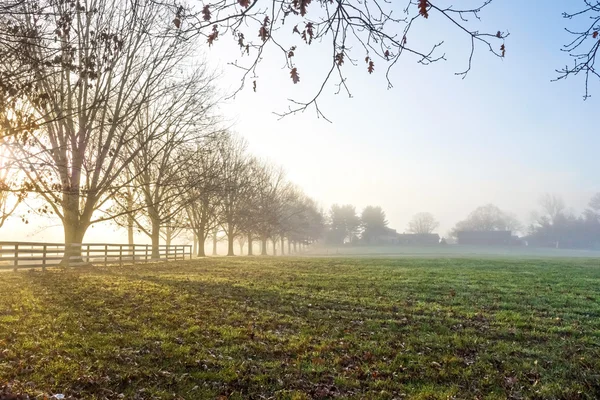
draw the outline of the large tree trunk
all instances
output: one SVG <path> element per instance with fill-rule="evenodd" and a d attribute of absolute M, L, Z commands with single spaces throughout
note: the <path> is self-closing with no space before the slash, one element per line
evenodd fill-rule
<path fill-rule="evenodd" d="M 241 242 L 239 242 L 240 250 L 240 255 L 243 255 L 244 244 Z"/>
<path fill-rule="evenodd" d="M 78 223 L 73 221 L 73 218 L 69 223 L 65 218 L 64 227 L 64 232 L 65 250 L 61 264 L 64 265 L 68 265 L 71 263 L 79 263 L 83 262 L 81 251 L 81 246 L 78 245 L 82 243 L 87 227 Z"/>
<path fill-rule="evenodd" d="M 131 246 L 135 245 L 134 244 L 134 226 L 133 219 L 132 217 L 128 217 L 128 244 Z"/>
<path fill-rule="evenodd" d="M 287 242 L 288 246 L 288 255 L 291 255 L 292 254 L 291 245 L 291 240 L 290 242 L 289 237 Z"/>
<path fill-rule="evenodd" d="M 206 256 L 205 251 L 205 240 L 204 236 L 200 235 L 196 235 L 198 244 L 197 251 L 197 256 L 200 257 L 204 257 Z"/>
<path fill-rule="evenodd" d="M 128 251 L 129 255 L 134 259 L 135 259 L 135 255 L 134 236 L 134 232 L 133 221 L 129 222 L 128 220 L 128 245 L 129 243 Z M 132 217 L 131 220 L 133 220 Z"/>
<path fill-rule="evenodd" d="M 193 235 L 193 249 L 192 253 L 195 255 L 197 254 L 198 250 L 198 239 L 196 234 L 194 232 Z"/>
<path fill-rule="evenodd" d="M 276 256 L 277 254 L 277 250 L 276 246 L 277 244 L 277 240 L 275 239 L 272 240 L 273 250 L 273 255 Z"/>
<path fill-rule="evenodd" d="M 252 256 L 253 254 L 253 239 L 251 234 L 248 234 L 248 256 Z"/>
<path fill-rule="evenodd" d="M 160 252 L 159 248 L 160 240 L 160 222 L 156 219 L 152 219 L 151 237 L 152 249 L 152 254 L 151 258 L 154 259 L 159 259 L 160 257 Z"/>
<path fill-rule="evenodd" d="M 262 256 L 266 256 L 267 254 L 267 240 L 268 239 L 265 238 L 261 239 L 261 241 L 262 246 L 261 249 L 261 254 Z"/>
<path fill-rule="evenodd" d="M 233 233 L 229 232 L 227 236 L 228 242 L 228 249 L 227 256 L 234 256 L 234 237 Z"/>
<path fill-rule="evenodd" d="M 167 226 L 166 229 L 166 245 L 169 246 L 171 245 L 173 237 L 173 230 L 171 227 Z"/>
<path fill-rule="evenodd" d="M 281 254 L 282 256 L 285 255 L 285 240 L 284 236 L 281 236 Z"/>
<path fill-rule="evenodd" d="M 82 221 L 79 211 L 79 192 L 63 193 L 63 202 L 64 218 L 63 222 L 65 245 L 65 250 L 61 264 L 66 265 L 83 261 L 81 257 L 81 246 L 72 246 L 74 245 L 81 244 L 89 223 Z"/>

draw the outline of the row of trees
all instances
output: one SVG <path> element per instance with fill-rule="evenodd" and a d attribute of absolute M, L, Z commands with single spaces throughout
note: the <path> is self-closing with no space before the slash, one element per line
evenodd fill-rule
<path fill-rule="evenodd" d="M 185 231 L 192 232 L 198 256 L 205 256 L 205 242 L 211 236 L 224 233 L 228 244 L 228 255 L 234 255 L 234 242 L 242 240 L 248 243 L 249 254 L 252 255 L 252 244 L 256 239 L 262 242 L 262 254 L 266 254 L 267 240 L 280 241 L 283 253 L 285 240 L 290 245 L 311 243 L 321 235 L 322 217 L 315 201 L 308 197 L 298 188 L 286 180 L 284 171 L 254 157 L 247 152 L 245 140 L 226 132 L 217 132 L 189 143 L 176 141 L 171 143 L 159 142 L 157 147 L 150 147 L 144 151 L 141 160 L 133 162 L 124 177 L 135 176 L 134 183 L 117 195 L 110 210 L 116 223 L 127 228 L 130 244 L 136 229 L 151 238 L 153 247 L 157 252 L 161 238 L 168 244 L 178 235 Z"/>
<path fill-rule="evenodd" d="M 568 210 L 563 200 L 558 196 L 546 195 L 541 202 L 541 210 L 532 215 L 532 221 L 527 238 L 529 244 L 548 247 L 579 248 L 600 248 L 600 193 L 596 193 L 590 200 L 586 209 L 579 216 Z"/>
<path fill-rule="evenodd" d="M 355 243 L 359 241 L 366 244 L 378 242 L 379 238 L 391 234 L 396 232 L 389 228 L 385 213 L 381 207 L 377 206 L 368 206 L 364 208 L 360 215 L 357 214 L 355 206 L 349 204 L 345 205 L 334 204 L 330 209 L 328 213 L 327 224 L 324 239 L 327 244 L 336 245 L 340 245 L 346 243 Z M 414 234 L 431 234 L 439 225 L 438 221 L 434 218 L 432 214 L 426 212 L 422 212 L 414 215 L 408 225 L 407 231 Z"/>
<path fill-rule="evenodd" d="M 455 239 L 460 231 L 482 232 L 493 231 L 511 231 L 516 235 L 520 234 L 529 245 L 549 247 L 592 248 L 600 248 L 600 192 L 592 197 L 585 211 L 579 216 L 568 210 L 562 198 L 556 195 L 546 194 L 539 199 L 539 210 L 532 213 L 530 224 L 526 226 L 520 223 L 514 214 L 502 210 L 494 204 L 488 204 L 478 207 L 463 220 L 458 222 L 447 236 Z M 327 216 L 327 223 L 324 237 L 326 244 L 339 245 L 346 243 L 375 243 L 382 237 L 396 233 L 387 227 L 388 223 L 384 211 L 379 207 L 367 206 L 359 216 L 354 205 L 336 205 L 331 206 Z M 408 225 L 406 231 L 413 234 L 430 234 L 440 226 L 431 213 L 423 212 L 413 216 Z"/>
<path fill-rule="evenodd" d="M 564 200 L 558 196 L 550 194 L 546 194 L 539 199 L 539 210 L 532 212 L 529 225 L 522 225 L 513 214 L 503 211 L 493 204 L 488 204 L 477 208 L 464 220 L 457 223 L 450 233 L 454 238 L 459 231 L 511 231 L 522 234 L 528 245 L 548 247 L 585 248 L 600 248 L 600 193 L 596 193 L 590 200 L 587 207 L 579 216 L 566 207 Z"/>
<path fill-rule="evenodd" d="M 214 85 L 215 77 L 199 58 L 193 32 L 186 32 L 173 23 L 173 8 L 171 4 L 135 0 L 125 3 L 103 0 L 80 2 L 65 0 L 14 1 L 0 9 L 0 113 L 2 174 L 0 178 L 1 224 L 26 193 L 44 201 L 35 211 L 60 218 L 63 226 L 65 244 L 81 243 L 89 226 L 110 220 L 127 228 L 131 244 L 136 230 L 145 234 L 152 240 L 153 255 L 157 256 L 161 236 L 169 243 L 182 230 L 193 230 L 195 239 L 202 244 L 210 232 L 222 230 L 229 240 L 229 254 L 233 255 L 233 240 L 242 235 L 252 239 L 310 242 L 319 235 L 321 215 L 315 203 L 286 180 L 283 172 L 249 155 L 242 140 L 223 130 L 218 115 L 219 98 Z M 200 256 L 205 246 L 199 245 Z"/>

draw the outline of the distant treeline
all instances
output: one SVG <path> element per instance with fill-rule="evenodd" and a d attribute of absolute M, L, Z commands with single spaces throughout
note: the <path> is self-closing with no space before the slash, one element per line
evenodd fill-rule
<path fill-rule="evenodd" d="M 326 223 L 323 239 L 327 245 L 394 244 L 426 245 L 438 243 L 442 244 L 454 242 L 485 245 L 523 245 L 540 247 L 600 249 L 600 192 L 592 197 L 587 207 L 580 216 L 568 210 L 563 200 L 559 196 L 546 194 L 539 199 L 540 209 L 532 213 L 529 224 L 522 224 L 515 215 L 504 211 L 495 205 L 489 204 L 478 207 L 463 220 L 459 221 L 444 238 L 433 232 L 440 226 L 433 215 L 427 212 L 422 212 L 413 216 L 406 229 L 406 233 L 400 233 L 388 227 L 385 213 L 381 207 L 367 206 L 359 216 L 354 205 L 333 205 L 325 217 Z"/>

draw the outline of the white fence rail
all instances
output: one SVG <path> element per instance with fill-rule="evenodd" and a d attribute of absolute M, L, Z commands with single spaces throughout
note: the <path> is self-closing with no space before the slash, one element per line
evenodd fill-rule
<path fill-rule="evenodd" d="M 31 242 L 0 242 L 0 269 L 37 268 L 44 269 L 48 266 L 55 266 L 63 262 L 63 265 L 73 266 L 93 264 L 113 264 L 136 263 L 164 260 L 165 261 L 192 259 L 192 245 L 160 245 L 158 257 L 152 257 L 152 246 L 140 244 L 129 245 L 125 244 L 72 244 L 68 246 L 64 244 Z M 69 257 L 64 257 L 66 252 Z"/>

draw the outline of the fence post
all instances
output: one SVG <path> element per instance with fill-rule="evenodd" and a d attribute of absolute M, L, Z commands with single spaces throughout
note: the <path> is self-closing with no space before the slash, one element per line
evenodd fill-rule
<path fill-rule="evenodd" d="M 119 245 L 119 264 L 121 267 L 123 263 L 122 258 L 123 254 L 122 253 L 122 245 Z"/>
<path fill-rule="evenodd" d="M 132 255 L 132 263 L 135 264 L 136 254 L 136 246 L 134 243 L 133 245 L 129 245 L 130 252 Z"/>
<path fill-rule="evenodd" d="M 90 262 L 90 246 L 88 243 L 86 246 L 86 264 L 89 264 Z"/>
<path fill-rule="evenodd" d="M 145 249 L 145 261 L 147 264 L 148 260 L 148 245 L 144 245 L 146 246 Z"/>
<path fill-rule="evenodd" d="M 14 267 L 13 271 L 16 272 L 18 268 L 19 247 L 19 246 L 17 243 L 15 246 L 14 244 L 15 249 L 14 256 Z"/>
<path fill-rule="evenodd" d="M 46 271 L 46 264 L 47 250 L 47 246 L 45 243 L 43 246 L 43 253 L 42 266 L 42 270 L 45 271 Z"/>
<path fill-rule="evenodd" d="M 104 249 L 104 266 L 107 266 L 108 260 L 108 245 L 105 244 Z"/>

